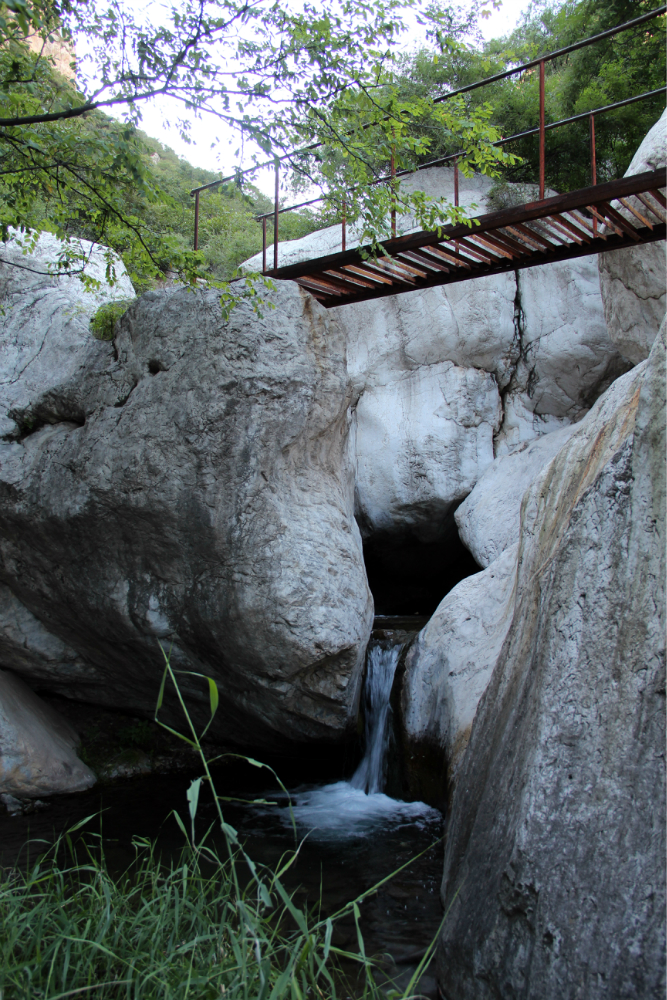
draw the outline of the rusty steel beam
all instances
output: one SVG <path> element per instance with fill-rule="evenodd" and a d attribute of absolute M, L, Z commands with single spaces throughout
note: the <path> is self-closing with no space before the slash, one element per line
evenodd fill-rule
<path fill-rule="evenodd" d="M 394 256 L 402 251 L 433 246 L 508 226 L 515 226 L 582 209 L 595 213 L 595 204 L 649 191 L 653 196 L 656 189 L 667 186 L 667 173 L 664 168 L 657 171 L 650 171 L 576 191 L 556 195 L 544 200 L 493 212 L 477 217 L 474 225 L 459 224 L 444 226 L 440 235 L 423 231 L 383 241 L 379 245 L 382 252 L 388 256 Z M 320 271 L 333 266 L 338 267 L 347 264 L 356 264 L 363 260 L 362 253 L 372 254 L 372 246 L 362 247 L 286 266 L 268 273 L 280 279 L 295 279 L 312 272 L 315 266 Z"/>
<path fill-rule="evenodd" d="M 575 243 L 558 247 L 552 251 L 538 251 L 524 259 L 511 261 L 503 260 L 496 264 L 485 266 L 481 265 L 471 272 L 457 269 L 447 274 L 433 274 L 412 289 L 434 287 L 473 279 L 478 277 L 509 272 L 548 263 L 567 260 L 602 252 L 607 252 L 637 245 L 633 239 L 625 234 L 621 235 L 610 234 L 605 242 L 599 235 L 589 244 L 580 245 Z M 393 287 L 383 287 L 370 292 L 352 295 L 333 301 L 321 298 L 322 304 L 326 307 L 384 297 L 398 293 L 401 289 Z M 667 233 L 667 225 L 661 224 L 652 230 L 645 228 L 639 231 L 644 244 L 664 239 Z M 306 277 L 297 282 L 308 281 Z"/>

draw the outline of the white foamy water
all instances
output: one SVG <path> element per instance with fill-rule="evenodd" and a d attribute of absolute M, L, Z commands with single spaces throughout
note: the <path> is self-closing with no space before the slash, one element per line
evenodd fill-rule
<path fill-rule="evenodd" d="M 339 781 L 328 785 L 294 790 L 290 795 L 291 810 L 287 804 L 279 806 L 277 811 L 282 823 L 291 826 L 294 819 L 300 834 L 309 832 L 312 838 L 320 840 L 338 840 L 350 837 L 367 837 L 380 830 L 408 825 L 424 826 L 441 819 L 439 812 L 421 802 L 406 802 L 394 799 L 384 794 L 388 752 L 391 736 L 391 716 L 390 697 L 394 676 L 402 648 L 401 644 L 386 648 L 378 643 L 370 645 L 364 691 L 365 703 L 365 750 L 362 760 L 350 781 Z"/>
<path fill-rule="evenodd" d="M 396 668 L 403 646 L 399 644 L 385 648 L 378 644 L 372 644 L 368 650 L 367 670 L 364 688 L 365 706 L 365 750 L 363 758 L 351 780 L 352 786 L 370 794 L 382 792 L 386 779 L 387 755 L 391 734 L 390 723 L 391 717 L 390 696 Z"/>
<path fill-rule="evenodd" d="M 335 839 L 370 836 L 380 828 L 395 828 L 404 824 L 424 826 L 428 823 L 441 820 L 440 813 L 421 802 L 405 802 L 394 799 L 380 792 L 368 794 L 345 780 L 327 785 L 291 793 L 292 812 L 300 834 L 309 831 L 314 839 Z M 290 826 L 292 821 L 289 806 L 279 808 L 281 822 Z"/>

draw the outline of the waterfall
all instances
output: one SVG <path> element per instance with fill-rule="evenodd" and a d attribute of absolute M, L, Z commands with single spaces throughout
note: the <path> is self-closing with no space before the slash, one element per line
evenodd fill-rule
<path fill-rule="evenodd" d="M 391 737 L 391 715 L 390 698 L 393 680 L 404 643 L 388 645 L 386 640 L 372 640 L 368 647 L 366 676 L 364 688 L 365 724 L 365 748 L 363 758 L 352 778 L 321 786 L 297 788 L 288 795 L 289 803 L 279 807 L 279 816 L 286 827 L 292 830 L 295 820 L 301 830 L 308 830 L 310 838 L 331 842 L 343 839 L 373 837 L 382 829 L 425 824 L 441 819 L 438 812 L 421 802 L 395 800 L 384 793 L 389 745 Z M 275 809 L 274 803 L 252 805 L 255 812 Z M 272 791 L 266 798 L 276 799 L 276 794 Z"/>
<path fill-rule="evenodd" d="M 390 728 L 391 713 L 390 696 L 395 672 L 403 645 L 397 644 L 385 648 L 377 641 L 369 646 L 366 677 L 364 690 L 365 708 L 365 748 L 364 755 L 350 782 L 353 788 L 361 789 L 369 795 L 383 791 L 386 777 L 387 755 L 391 733 Z"/>

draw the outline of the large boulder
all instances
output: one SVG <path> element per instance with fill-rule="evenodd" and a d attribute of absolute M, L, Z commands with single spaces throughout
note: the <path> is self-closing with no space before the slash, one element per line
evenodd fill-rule
<path fill-rule="evenodd" d="M 438 953 L 440 988 L 446 1000 L 489 1000 L 497 998 L 663 998 L 665 987 L 665 714 L 665 536 L 665 326 L 647 361 L 614 383 L 530 487 L 523 499 L 514 613 L 490 682 L 479 704 L 454 791 L 446 844 L 443 899 L 448 912 Z"/>
<path fill-rule="evenodd" d="M 575 430 L 577 425 L 573 424 L 523 443 L 511 452 L 500 456 L 485 470 L 472 491 L 457 509 L 454 515 L 461 539 L 481 567 L 488 567 L 509 547 L 516 544 L 519 538 L 521 501 L 526 490 L 532 481 L 561 448 Z"/>
<path fill-rule="evenodd" d="M 61 716 L 37 697 L 21 679 L 9 672 L 0 669 L 0 794 L 22 798 L 31 798 L 59 793 L 69 793 L 85 790 L 95 783 L 95 774 L 76 756 L 75 747 L 79 744 L 78 736 Z"/>
<path fill-rule="evenodd" d="M 621 354 L 634 364 L 646 359 L 665 315 L 667 305 L 666 268 L 666 254 L 664 240 L 599 255 L 599 270 L 605 317 L 611 339 Z M 642 142 L 626 172 L 627 176 L 665 167 L 667 154 L 667 112 L 666 110 Z M 637 209 L 643 214 L 647 214 L 645 206 L 633 198 Z M 636 223 L 635 219 L 621 206 L 616 206 Z"/>
<path fill-rule="evenodd" d="M 444 761 L 444 768 L 439 768 L 442 784 L 438 789 L 431 780 L 435 803 L 440 804 L 452 790 L 469 737 L 479 701 L 489 682 L 512 618 L 518 543 L 514 543 L 484 571 L 465 578 L 445 596 L 434 614 L 408 651 L 401 689 L 400 713 L 404 752 L 407 760 L 427 761 L 431 768 L 436 760 Z M 418 767 L 406 768 L 413 783 L 424 783 Z"/>
<path fill-rule="evenodd" d="M 218 292 L 182 289 L 147 293 L 125 313 L 112 344 L 81 338 L 75 329 L 76 361 L 43 383 L 14 388 L 4 409 L 14 428 L 0 446 L 0 576 L 6 588 L 0 644 L 4 665 L 63 695 L 149 714 L 155 707 L 164 662 L 160 643 L 175 667 L 207 674 L 217 682 L 220 700 L 213 733 L 240 747 L 279 751 L 301 744 L 338 746 L 355 726 L 362 662 L 374 611 L 364 572 L 360 536 L 353 517 L 353 478 L 348 457 L 349 395 L 344 337 L 331 316 L 293 285 L 281 285 L 258 317 L 247 301 L 224 320 Z M 208 717 L 208 686 L 182 675 L 182 687 L 197 719 Z M 26 321 L 25 336 L 48 342 L 50 336 Z"/>
<path fill-rule="evenodd" d="M 486 690 L 499 657 L 515 611 L 517 563 L 521 533 L 521 503 L 529 487 L 576 433 L 590 448 L 604 433 L 611 414 L 632 406 L 641 369 L 617 380 L 583 421 L 535 439 L 494 460 L 454 516 L 462 539 L 484 571 L 468 576 L 447 593 L 407 654 L 401 689 L 401 736 L 407 760 L 418 762 L 407 769 L 409 788 L 426 788 L 434 802 L 451 799 L 480 699 Z M 422 773 L 425 767 L 432 769 L 437 760 L 445 763 L 436 767 L 437 777 L 426 784 Z"/>

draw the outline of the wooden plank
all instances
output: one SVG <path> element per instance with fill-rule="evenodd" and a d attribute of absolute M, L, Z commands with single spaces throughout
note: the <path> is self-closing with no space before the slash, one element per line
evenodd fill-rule
<path fill-rule="evenodd" d="M 571 239 L 565 239 L 558 230 L 553 227 L 547 219 L 542 219 L 533 221 L 532 225 L 535 231 L 537 231 L 548 237 L 552 240 L 556 239 L 558 245 L 567 245 L 571 243 Z"/>
<path fill-rule="evenodd" d="M 510 251 L 500 240 L 494 231 L 493 237 L 488 233 L 478 236 L 472 237 L 480 243 L 488 247 L 497 254 L 499 253 L 508 259 L 512 259 L 520 255 L 515 251 Z"/>
<path fill-rule="evenodd" d="M 625 209 L 632 213 L 642 224 L 652 229 L 653 228 L 653 224 L 646 216 L 641 214 L 627 199 L 620 198 L 619 201 Z"/>
<path fill-rule="evenodd" d="M 645 205 L 660 222 L 665 223 L 667 219 L 664 213 L 658 208 L 657 209 L 644 193 L 637 193 L 636 197 Z"/>
<path fill-rule="evenodd" d="M 543 249 L 544 245 L 547 241 L 538 239 L 535 235 L 529 237 L 529 236 L 521 232 L 517 227 L 508 226 L 503 228 L 517 236 L 518 239 L 524 240 L 531 245 L 531 249 Z M 521 227 L 524 229 L 527 227 Z"/>
<path fill-rule="evenodd" d="M 471 263 L 464 259 L 454 252 L 450 253 L 444 251 L 441 247 L 431 246 L 421 248 L 421 252 L 437 255 L 440 258 L 448 261 L 466 269 L 471 270 Z"/>
<path fill-rule="evenodd" d="M 437 261 L 425 251 L 420 249 L 414 249 L 416 250 L 406 251 L 405 254 L 422 261 L 427 266 L 439 271 L 443 271 L 447 272 L 452 270 L 439 261 Z"/>
<path fill-rule="evenodd" d="M 568 214 L 574 219 L 579 226 L 584 229 L 594 238 L 600 238 L 606 241 L 607 237 L 607 234 L 603 234 L 598 230 L 596 231 L 591 223 L 581 213 L 569 212 Z"/>
<path fill-rule="evenodd" d="M 415 280 L 412 276 L 398 272 L 398 269 L 394 269 L 379 261 L 374 262 L 368 261 L 364 261 L 366 268 L 375 269 L 380 273 L 391 278 L 393 283 L 402 283 L 406 284 L 410 287 L 415 287 Z"/>
<path fill-rule="evenodd" d="M 574 239 L 580 244 L 584 243 L 589 243 L 591 238 L 589 236 L 584 230 L 574 225 L 570 220 L 560 216 L 552 216 L 551 218 L 553 223 L 562 227 L 571 234 Z"/>
<path fill-rule="evenodd" d="M 533 252 L 533 247 L 526 242 L 521 242 L 520 238 L 515 238 L 509 235 L 505 231 L 499 230 L 495 230 L 493 234 L 493 239 L 502 239 L 502 241 L 508 248 L 514 250 L 519 256 Z"/>
<path fill-rule="evenodd" d="M 346 265 L 343 270 L 346 272 L 351 272 L 367 278 L 374 283 L 392 284 L 391 279 L 368 270 L 359 265 Z"/>
<path fill-rule="evenodd" d="M 591 243 L 582 245 L 572 242 L 565 246 L 557 246 L 550 250 L 537 252 L 525 258 L 514 261 L 499 259 L 496 264 L 486 266 L 478 265 L 472 274 L 462 269 L 452 270 L 449 274 L 441 273 L 432 275 L 420 284 L 421 288 L 432 287 L 472 280 L 479 277 L 509 272 L 546 263 L 578 258 L 599 252 L 613 252 L 614 250 L 637 245 L 627 234 L 617 235 L 609 232 L 606 241 L 598 236 Z M 343 299 L 325 303 L 327 308 L 334 308 L 344 302 L 355 302 L 395 294 L 395 290 L 382 288 L 368 293 L 362 292 Z M 642 242 L 649 243 L 664 239 L 667 229 L 666 224 L 661 224 L 652 231 L 647 228 L 642 229 Z"/>
<path fill-rule="evenodd" d="M 613 229 L 616 235 L 621 235 L 623 231 L 616 225 L 614 223 L 612 219 L 607 219 L 604 215 L 600 213 L 595 205 L 591 205 L 587 208 L 602 226 Z"/>
<path fill-rule="evenodd" d="M 498 260 L 498 257 L 493 255 L 489 251 L 483 252 L 482 248 L 474 245 L 471 247 L 469 243 L 464 239 L 457 240 L 459 246 L 464 248 L 467 252 L 469 256 L 471 256 L 486 263 L 492 263 Z"/>
<path fill-rule="evenodd" d="M 609 218 L 630 236 L 640 242 L 640 238 L 637 234 L 636 228 L 614 209 L 606 203 L 601 207 L 607 217 Z"/>
<path fill-rule="evenodd" d="M 650 192 L 651 196 L 655 198 L 663 209 L 667 208 L 667 202 L 665 198 L 659 190 L 652 188 L 651 187 Z"/>
<path fill-rule="evenodd" d="M 662 169 L 657 171 L 649 171 L 603 184 L 551 197 L 542 201 L 489 213 L 478 217 L 474 231 L 477 235 L 486 231 L 536 220 L 554 214 L 560 214 L 595 205 L 599 201 L 612 200 L 649 190 L 656 190 L 667 183 L 666 171 Z M 423 231 L 384 241 L 380 244 L 390 256 L 405 250 L 438 244 L 444 240 L 451 241 L 471 236 L 471 227 L 463 224 L 445 226 L 441 235 Z M 361 249 L 372 252 L 369 246 L 340 253 L 328 255 L 317 260 L 317 270 L 350 263 L 357 263 L 361 258 Z M 304 261 L 297 264 L 286 266 L 267 273 L 284 279 L 295 278 L 313 269 L 313 261 Z"/>
<path fill-rule="evenodd" d="M 369 281 L 361 281 L 358 277 L 354 277 L 335 270 L 331 269 L 321 273 L 323 277 L 331 280 L 339 287 L 345 291 L 359 287 L 364 287 L 371 288 L 375 287 L 373 283 Z"/>
<path fill-rule="evenodd" d="M 313 275 L 307 275 L 298 279 L 300 284 L 307 284 L 311 285 L 320 292 L 328 296 L 341 296 L 344 294 L 339 288 L 317 276 Z"/>
<path fill-rule="evenodd" d="M 424 271 L 416 268 L 414 266 L 404 262 L 399 254 L 398 257 L 387 258 L 389 257 L 382 258 L 383 262 L 391 266 L 400 266 L 401 269 L 416 276 L 422 277 L 426 277 L 427 275 Z"/>
<path fill-rule="evenodd" d="M 545 238 L 533 229 L 520 223 L 513 227 L 528 238 L 532 239 L 544 248 L 551 249 L 557 249 L 556 245 Z"/>

